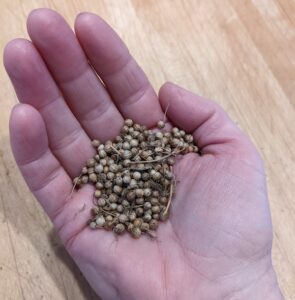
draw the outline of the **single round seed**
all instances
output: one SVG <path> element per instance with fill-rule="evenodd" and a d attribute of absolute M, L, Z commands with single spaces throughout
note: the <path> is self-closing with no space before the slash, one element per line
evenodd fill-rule
<path fill-rule="evenodd" d="M 131 179 L 130 184 L 129 182 L 129 186 L 132 190 L 133 189 L 137 187 L 137 181 L 135 179 Z"/>
<path fill-rule="evenodd" d="M 122 142 L 123 140 L 121 136 L 116 136 L 114 140 L 115 140 L 116 143 Z"/>
<path fill-rule="evenodd" d="M 123 199 L 122 204 L 124 207 L 129 207 L 130 205 L 128 201 L 126 200 L 124 200 Z"/>
<path fill-rule="evenodd" d="M 133 211 L 128 214 L 129 221 L 133 222 L 136 218 L 136 213 Z"/>
<path fill-rule="evenodd" d="M 149 152 L 147 151 L 143 151 L 140 153 L 140 157 L 145 160 L 146 159 L 149 157 Z"/>
<path fill-rule="evenodd" d="M 108 166 L 104 166 L 104 169 L 103 171 L 106 175 L 109 171 L 109 167 Z"/>
<path fill-rule="evenodd" d="M 107 179 L 112 180 L 113 180 L 115 175 L 113 174 L 115 173 L 109 172 L 107 174 Z"/>
<path fill-rule="evenodd" d="M 136 196 L 139 197 L 143 197 L 144 196 L 144 192 L 143 189 L 136 189 L 135 192 Z"/>
<path fill-rule="evenodd" d="M 163 148 L 161 147 L 157 147 L 153 150 L 157 153 L 162 153 L 163 152 Z"/>
<path fill-rule="evenodd" d="M 125 141 L 130 142 L 132 140 L 132 136 L 129 134 L 128 134 L 124 136 Z"/>
<path fill-rule="evenodd" d="M 159 214 L 153 214 L 152 217 L 154 220 L 159 220 L 160 217 Z"/>
<path fill-rule="evenodd" d="M 97 216 L 96 221 L 97 227 L 103 227 L 105 223 L 105 219 L 104 216 L 100 215 L 101 216 Z"/>
<path fill-rule="evenodd" d="M 113 148 L 112 143 L 108 143 L 110 144 L 106 144 L 104 149 L 107 154 L 109 154 L 113 152 L 112 146 Z"/>
<path fill-rule="evenodd" d="M 117 185 L 116 184 L 113 188 L 114 193 L 118 194 L 119 195 L 120 195 L 122 191 L 122 187 L 121 187 Z"/>
<path fill-rule="evenodd" d="M 118 205 L 115 203 L 111 203 L 109 206 L 111 210 L 116 210 Z"/>
<path fill-rule="evenodd" d="M 96 184 L 96 189 L 102 189 L 104 186 L 99 180 Z"/>
<path fill-rule="evenodd" d="M 152 206 L 150 202 L 145 202 L 144 205 L 144 210 L 148 210 L 152 208 Z"/>
<path fill-rule="evenodd" d="M 135 201 L 137 205 L 141 205 L 144 204 L 144 198 L 136 198 L 136 200 Z"/>
<path fill-rule="evenodd" d="M 100 173 L 103 172 L 103 166 L 101 164 L 97 164 L 94 168 L 94 170 L 96 173 Z"/>
<path fill-rule="evenodd" d="M 124 214 L 120 214 L 118 218 L 119 220 L 119 222 L 124 223 L 128 221 L 128 217 Z"/>
<path fill-rule="evenodd" d="M 122 154 L 121 152 L 121 157 L 126 160 L 130 158 L 132 155 L 131 151 L 127 150 L 123 150 Z"/>
<path fill-rule="evenodd" d="M 138 148 L 132 148 L 131 151 L 132 156 L 138 155 L 137 154 L 138 152 Z"/>
<path fill-rule="evenodd" d="M 149 222 L 149 229 L 154 230 L 156 230 L 158 227 L 159 222 L 157 220 L 153 219 Z"/>
<path fill-rule="evenodd" d="M 145 137 L 141 132 L 137 137 L 137 139 L 139 142 L 144 142 L 145 138 Z M 141 147 L 141 143 L 140 144 Z"/>
<path fill-rule="evenodd" d="M 88 167 L 94 167 L 96 162 L 95 159 L 91 158 L 87 160 L 86 165 Z"/>
<path fill-rule="evenodd" d="M 100 160 L 100 163 L 103 167 L 107 165 L 107 160 L 103 158 L 103 159 Z"/>
<path fill-rule="evenodd" d="M 124 208 L 121 204 L 117 206 L 117 212 L 122 213 L 124 210 Z"/>
<path fill-rule="evenodd" d="M 97 198 L 101 197 L 101 193 L 102 194 L 100 190 L 95 190 L 94 195 L 96 198 Z"/>
<path fill-rule="evenodd" d="M 152 207 L 152 212 L 155 213 L 159 213 L 160 211 L 160 207 L 157 205 L 153 206 Z"/>
<path fill-rule="evenodd" d="M 150 176 L 152 176 L 157 172 L 153 169 L 151 169 L 150 172 Z"/>
<path fill-rule="evenodd" d="M 124 184 L 129 184 L 131 180 L 131 177 L 129 175 L 125 175 L 125 177 L 124 175 L 122 179 Z"/>
<path fill-rule="evenodd" d="M 142 231 L 148 231 L 149 229 L 149 224 L 145 222 L 143 222 L 140 228 L 141 228 Z"/>
<path fill-rule="evenodd" d="M 94 168 L 90 167 L 92 168 L 88 168 L 87 171 L 88 174 L 94 173 Z"/>
<path fill-rule="evenodd" d="M 95 229 L 96 227 L 96 222 L 90 222 L 90 227 L 91 229 Z"/>
<path fill-rule="evenodd" d="M 132 223 L 129 223 L 127 227 L 127 230 L 130 232 L 133 230 L 134 226 Z"/>
<path fill-rule="evenodd" d="M 163 137 L 163 133 L 159 131 L 155 133 L 156 140 L 157 139 L 162 139 Z"/>
<path fill-rule="evenodd" d="M 139 238 L 141 235 L 141 229 L 137 227 L 134 227 L 131 232 L 133 237 L 135 238 Z"/>
<path fill-rule="evenodd" d="M 107 215 L 105 218 L 105 219 L 107 222 L 111 222 L 113 220 L 113 216 L 111 215 Z"/>
<path fill-rule="evenodd" d="M 174 165 L 174 159 L 170 157 L 167 159 L 167 163 L 172 166 Z"/>
<path fill-rule="evenodd" d="M 157 126 L 159 129 L 163 129 L 165 127 L 165 123 L 162 121 L 158 121 Z"/>
<path fill-rule="evenodd" d="M 122 146 L 123 149 L 126 150 L 130 150 L 131 146 L 130 146 L 129 142 L 124 142 Z"/>
<path fill-rule="evenodd" d="M 109 170 L 114 173 L 117 173 L 118 171 L 118 165 L 117 165 L 112 162 L 112 164 L 109 160 Z"/>
<path fill-rule="evenodd" d="M 129 160 L 131 159 L 124 159 L 122 164 L 123 164 L 124 167 L 128 167 L 129 166 L 131 161 Z M 131 153 L 131 152 L 130 151 L 130 153 Z"/>
<path fill-rule="evenodd" d="M 125 231 L 125 227 L 124 224 L 119 223 L 119 225 L 118 223 L 115 227 L 114 225 L 113 231 L 117 234 L 121 234 Z"/>
<path fill-rule="evenodd" d="M 143 173 L 142 173 L 141 177 L 142 175 L 142 180 L 145 181 L 147 181 L 150 177 L 149 173 L 145 172 Z"/>
<path fill-rule="evenodd" d="M 191 134 L 187 134 L 186 136 L 185 134 L 184 140 L 189 143 L 192 143 L 193 141 L 193 136 Z"/>
<path fill-rule="evenodd" d="M 169 171 L 165 171 L 165 178 L 169 179 L 169 180 L 173 179 L 173 173 Z"/>
<path fill-rule="evenodd" d="M 142 207 L 140 207 L 136 208 L 136 212 L 135 210 L 137 216 L 142 216 L 144 211 Z"/>
<path fill-rule="evenodd" d="M 150 199 L 150 203 L 153 205 L 158 205 L 159 203 L 159 202 L 158 198 L 153 197 L 153 198 Z"/>
<path fill-rule="evenodd" d="M 144 191 L 144 196 L 146 197 L 150 197 L 152 193 L 152 190 L 149 188 L 145 188 Z"/>
<path fill-rule="evenodd" d="M 143 222 L 144 221 L 140 218 L 136 218 L 133 222 L 133 225 L 136 227 L 140 227 Z"/>
<path fill-rule="evenodd" d="M 152 215 L 152 213 L 151 209 L 149 209 L 145 211 L 145 215 L 146 214 Z"/>
<path fill-rule="evenodd" d="M 139 181 L 138 183 L 138 187 L 141 188 L 145 187 L 144 186 L 144 182 L 143 181 Z"/>
<path fill-rule="evenodd" d="M 112 193 L 111 193 L 108 198 L 109 202 L 112 203 L 116 203 L 118 199 L 118 196 L 116 194 Z"/>
<path fill-rule="evenodd" d="M 97 199 L 97 205 L 100 207 L 102 207 L 106 205 L 106 200 L 104 198 L 101 198 Z"/>
<path fill-rule="evenodd" d="M 146 188 L 150 188 L 151 184 L 151 182 L 150 181 L 146 181 L 145 183 L 144 181 L 144 186 L 142 187 Z"/>
<path fill-rule="evenodd" d="M 109 156 L 108 155 L 107 160 L 109 166 L 113 165 L 117 165 L 115 163 L 115 160 Z"/>
<path fill-rule="evenodd" d="M 88 172 L 88 171 L 87 167 L 83 167 L 81 171 L 82 174 L 87 174 Z"/>
<path fill-rule="evenodd" d="M 134 191 L 129 191 L 126 196 L 126 198 L 128 201 L 132 201 L 135 200 L 136 196 Z"/>
<path fill-rule="evenodd" d="M 134 171 L 132 175 L 135 180 L 137 180 L 141 179 L 141 173 L 137 171 L 135 171 L 135 173 Z"/>
<path fill-rule="evenodd" d="M 121 129 L 121 133 L 124 134 L 128 132 L 129 131 L 129 127 L 126 125 L 124 125 Z"/>
<path fill-rule="evenodd" d="M 159 200 L 160 204 L 165 205 L 168 203 L 168 198 L 163 196 L 159 198 Z"/>
<path fill-rule="evenodd" d="M 137 139 L 132 139 L 130 142 L 130 146 L 133 147 L 138 147 L 139 142 L 138 141 Z M 134 134 L 133 135 L 134 137 Z"/>
<path fill-rule="evenodd" d="M 113 186 L 112 181 L 109 181 L 109 180 L 105 182 L 104 185 L 105 188 L 108 189 L 112 188 L 112 184 Z"/>
<path fill-rule="evenodd" d="M 155 190 L 152 192 L 152 195 L 153 197 L 158 198 L 160 195 L 159 191 Z"/>
<path fill-rule="evenodd" d="M 124 122 L 125 125 L 129 127 L 131 127 L 133 125 L 133 121 L 130 119 L 126 119 Z"/>
<path fill-rule="evenodd" d="M 152 179 L 156 181 L 160 180 L 161 177 L 161 173 L 160 173 L 156 171 L 154 174 L 153 172 Z"/>
<path fill-rule="evenodd" d="M 143 216 L 143 220 L 146 222 L 150 222 L 152 220 L 152 216 L 150 214 L 146 214 Z"/>
<path fill-rule="evenodd" d="M 98 153 L 100 158 L 104 158 L 108 155 L 107 154 L 105 150 L 99 150 L 99 152 Z"/>
<path fill-rule="evenodd" d="M 79 177 L 75 177 L 73 180 L 73 184 L 74 186 L 78 186 L 81 182 L 80 178 Z"/>
<path fill-rule="evenodd" d="M 95 139 L 93 140 L 92 141 L 92 146 L 96 148 L 100 145 L 100 141 L 96 139 Z"/>
<path fill-rule="evenodd" d="M 94 173 L 93 173 L 89 175 L 89 180 L 94 183 L 98 182 L 97 181 L 97 175 Z"/>
<path fill-rule="evenodd" d="M 117 177 L 115 180 L 115 184 L 119 186 L 122 186 L 123 182 L 122 178 L 121 177 Z"/>
<path fill-rule="evenodd" d="M 81 178 L 81 182 L 84 184 L 88 183 L 88 176 L 82 176 Z"/>

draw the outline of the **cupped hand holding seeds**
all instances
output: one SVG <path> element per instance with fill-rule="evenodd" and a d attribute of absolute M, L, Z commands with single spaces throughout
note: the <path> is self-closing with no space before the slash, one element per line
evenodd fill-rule
<path fill-rule="evenodd" d="M 20 102 L 12 111 L 10 122 L 11 144 L 16 161 L 29 187 L 50 217 L 67 249 L 95 291 L 104 299 L 262 299 L 282 299 L 271 260 L 272 229 L 267 197 L 263 164 L 255 148 L 249 140 L 216 104 L 170 83 L 163 85 L 157 96 L 146 77 L 115 32 L 98 16 L 88 13 L 79 14 L 75 23 L 75 35 L 60 15 L 48 9 L 40 9 L 32 12 L 28 18 L 28 32 L 32 42 L 22 39 L 13 40 L 7 45 L 4 55 L 4 63 Z M 90 140 L 97 139 L 104 143 L 118 135 L 124 119 L 130 119 L 149 128 L 155 127 L 158 121 L 164 119 L 164 112 L 168 105 L 167 118 L 172 125 L 190 133 L 203 154 L 190 153 L 177 157 L 173 170 L 176 186 L 170 210 L 170 218 L 157 229 L 155 240 L 146 235 L 136 240 L 126 233 L 117 237 L 111 232 L 103 230 L 91 230 L 87 224 L 93 204 L 94 186 L 87 184 L 72 192 L 72 178 L 78 176 L 87 159 L 96 155 Z M 104 84 L 97 78 L 96 71 Z"/>

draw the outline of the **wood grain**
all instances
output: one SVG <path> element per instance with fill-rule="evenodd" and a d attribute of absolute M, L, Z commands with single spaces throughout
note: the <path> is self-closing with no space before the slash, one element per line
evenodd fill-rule
<path fill-rule="evenodd" d="M 0 4 L 0 16 L 2 32 L 0 39 L 1 51 L 8 41 L 15 37 L 27 37 L 25 28 L 26 16 L 32 9 L 40 7 L 50 7 L 58 10 L 72 25 L 76 14 L 82 11 L 90 11 L 100 14 L 117 30 L 148 75 L 156 90 L 167 80 L 173 81 L 198 93 L 214 99 L 224 107 L 235 121 L 249 134 L 260 150 L 264 158 L 267 172 L 270 202 L 274 227 L 274 244 L 273 259 L 278 275 L 280 285 L 287 299 L 295 299 L 295 202 L 293 201 L 295 193 L 295 49 L 295 2 L 291 0 L 210 0 L 171 0 L 120 0 L 75 0 L 71 1 L 45 0 L 26 0 L 20 1 L 2 0 Z M 13 160 L 9 146 L 8 123 L 10 111 L 17 100 L 3 67 L 1 65 L 0 126 L 0 281 L 0 299 L 98 299 L 85 281 L 57 238 L 48 219 L 25 185 Z"/>

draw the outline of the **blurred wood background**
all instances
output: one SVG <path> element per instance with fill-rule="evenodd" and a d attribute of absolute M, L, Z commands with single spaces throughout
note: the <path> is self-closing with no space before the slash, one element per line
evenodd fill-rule
<path fill-rule="evenodd" d="M 286 299 L 295 299 L 295 181 L 295 0 L 289 0 L 94 0 L 74 0 L 70 1 L 52 0 L 24 0 L 20 1 L 0 0 L 0 11 L 1 32 L 0 39 L 1 51 L 10 38 L 26 37 L 26 16 L 33 8 L 50 7 L 57 10 L 73 25 L 75 15 L 81 11 L 90 11 L 101 15 L 117 30 L 148 75 L 156 90 L 167 80 L 175 82 L 198 93 L 214 99 L 224 107 L 232 117 L 252 138 L 264 157 L 268 178 L 269 195 L 274 227 L 274 245 L 273 258 L 280 284 Z M 8 123 L 10 111 L 17 100 L 11 85 L 1 64 L 0 71 L 1 88 L 0 101 L 0 289 L 0 299 L 98 299 L 94 294 L 66 252 L 56 236 L 48 219 L 28 190 L 14 162 L 9 145 Z"/>

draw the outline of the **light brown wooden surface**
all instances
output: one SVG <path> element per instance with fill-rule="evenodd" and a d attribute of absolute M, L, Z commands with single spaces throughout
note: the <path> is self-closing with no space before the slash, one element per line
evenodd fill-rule
<path fill-rule="evenodd" d="M 100 14 L 118 31 L 146 72 L 157 90 L 165 80 L 173 81 L 200 94 L 213 98 L 225 108 L 236 122 L 250 135 L 264 156 L 268 179 L 269 195 L 274 227 L 274 245 L 273 258 L 281 287 L 287 299 L 295 299 L 295 130 L 295 4 L 294 0 L 164 0 L 74 0 L 70 1 L 50 0 L 24 0 L 20 1 L 0 0 L 1 28 L 0 42 L 2 51 L 6 42 L 15 37 L 26 37 L 25 24 L 27 15 L 31 9 L 45 6 L 57 9 L 72 25 L 76 14 L 82 11 L 90 11 Z M 49 221 L 27 188 L 16 167 L 9 146 L 8 121 L 11 108 L 18 101 L 3 68 L 1 65 L 0 125 L 0 299 L 97 299 L 58 240 Z"/>

